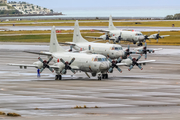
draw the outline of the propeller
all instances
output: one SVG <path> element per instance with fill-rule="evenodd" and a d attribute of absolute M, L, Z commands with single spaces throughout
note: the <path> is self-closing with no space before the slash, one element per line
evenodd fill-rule
<path fill-rule="evenodd" d="M 147 59 L 147 52 L 152 53 L 150 52 L 154 52 L 154 50 L 147 49 L 147 43 L 145 43 L 145 45 L 142 50 L 137 50 L 141 52 L 141 54 L 145 54 L 145 59 Z"/>
<path fill-rule="evenodd" d="M 143 70 L 143 69 L 140 64 L 137 63 L 139 59 L 140 59 L 142 55 L 140 55 L 137 59 L 135 58 L 130 57 L 132 56 L 127 57 L 132 61 L 132 63 L 129 68 L 128 70 L 130 71 L 135 65 L 139 67 L 139 69 Z"/>
<path fill-rule="evenodd" d="M 157 35 L 156 36 L 157 42 L 158 44 L 158 39 L 162 37 L 158 34 L 160 34 L 160 32 L 159 30 Z"/>
<path fill-rule="evenodd" d="M 122 72 L 122 71 L 117 65 L 117 63 L 121 63 L 122 59 L 122 58 L 119 57 L 117 60 L 118 61 L 111 60 L 109 57 L 108 59 L 112 64 L 113 65 L 109 68 L 108 72 L 111 73 L 113 72 L 114 66 L 121 74 Z"/>
<path fill-rule="evenodd" d="M 149 38 L 148 39 L 149 35 L 144 35 L 144 41 L 145 43 L 147 39 L 148 40 L 151 42 Z"/>
<path fill-rule="evenodd" d="M 64 74 L 65 74 L 68 69 L 71 70 L 75 75 L 75 71 L 69 66 L 74 62 L 75 58 L 72 58 L 70 62 L 65 61 L 67 62 L 65 62 L 61 57 L 60 61 L 65 64 L 65 68 L 63 69 L 61 73 Z"/>
<path fill-rule="evenodd" d="M 106 34 L 106 40 L 109 40 L 109 36 L 110 35 Z"/>
<path fill-rule="evenodd" d="M 38 58 L 40 62 L 41 61 L 43 63 L 43 67 L 40 69 L 39 73 L 43 73 L 41 72 L 46 68 L 47 68 L 52 72 L 54 72 L 54 70 L 48 65 L 49 63 L 53 58 L 52 56 L 48 61 L 44 60 L 44 62 L 40 57 Z"/>
<path fill-rule="evenodd" d="M 125 53 L 125 58 L 124 56 L 125 60 L 130 54 L 133 54 L 133 52 L 130 52 L 130 45 L 128 43 L 128 48 L 126 49 L 124 53 Z"/>

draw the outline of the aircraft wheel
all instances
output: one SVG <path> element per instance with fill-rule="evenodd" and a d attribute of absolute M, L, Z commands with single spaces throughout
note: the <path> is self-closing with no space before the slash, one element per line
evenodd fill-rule
<path fill-rule="evenodd" d="M 102 77 L 99 73 L 98 78 L 99 81 L 100 79 L 101 81 Z"/>
<path fill-rule="evenodd" d="M 105 78 L 108 79 L 108 74 L 105 74 Z"/>
<path fill-rule="evenodd" d="M 143 46 L 143 43 L 140 43 L 140 46 Z"/>
<path fill-rule="evenodd" d="M 62 80 L 62 76 L 60 74 L 58 78 L 60 80 Z"/>
<path fill-rule="evenodd" d="M 58 80 L 59 76 L 57 74 L 55 77 L 55 80 Z"/>

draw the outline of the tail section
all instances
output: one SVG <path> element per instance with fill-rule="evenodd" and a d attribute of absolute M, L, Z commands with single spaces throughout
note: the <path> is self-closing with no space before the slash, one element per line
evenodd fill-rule
<path fill-rule="evenodd" d="M 117 30 L 117 29 L 114 25 L 112 20 L 112 16 L 110 14 L 109 21 L 109 30 Z"/>
<path fill-rule="evenodd" d="M 76 20 L 74 28 L 73 41 L 74 43 L 83 42 L 88 42 L 88 41 L 84 39 L 81 35 L 79 27 L 78 20 Z"/>
<path fill-rule="evenodd" d="M 51 35 L 50 42 L 49 52 L 53 53 L 56 52 L 65 52 L 65 51 L 59 44 L 57 39 L 55 26 L 53 26 L 51 31 Z"/>

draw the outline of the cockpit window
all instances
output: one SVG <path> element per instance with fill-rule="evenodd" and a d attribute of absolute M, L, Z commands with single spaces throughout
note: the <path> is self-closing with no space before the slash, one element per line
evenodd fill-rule
<path fill-rule="evenodd" d="M 115 50 L 122 50 L 122 47 L 115 47 Z"/>
<path fill-rule="evenodd" d="M 94 61 L 102 62 L 107 61 L 107 58 L 95 58 Z"/>
<path fill-rule="evenodd" d="M 136 36 L 142 36 L 144 34 L 140 33 L 136 33 Z"/>

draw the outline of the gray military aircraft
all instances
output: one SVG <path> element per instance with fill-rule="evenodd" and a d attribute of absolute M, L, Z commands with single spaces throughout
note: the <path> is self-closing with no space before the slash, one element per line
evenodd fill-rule
<path fill-rule="evenodd" d="M 131 56 L 128 56 L 133 52 L 130 52 L 130 49 L 128 45 L 128 49 L 123 50 L 121 46 L 117 44 L 101 43 L 99 43 L 89 42 L 83 38 L 80 32 L 78 21 L 75 22 L 73 38 L 73 42 L 59 43 L 62 44 L 70 45 L 71 47 L 69 51 L 72 51 L 72 47 L 73 48 L 78 51 L 85 51 L 86 53 L 99 54 L 105 55 L 111 63 L 115 66 L 115 64 L 120 63 L 127 63 L 122 65 L 128 65 L 132 62 L 129 61 L 132 61 Z M 142 61 L 145 63 L 150 62 L 154 62 L 154 60 L 150 60 L 146 61 Z M 119 68 L 117 69 L 121 72 L 122 72 Z M 113 59 L 117 59 L 117 61 L 116 61 Z M 138 61 L 140 59 L 139 57 Z M 140 47 L 139 49 L 141 49 Z M 111 60 L 112 58 L 113 60 Z M 122 59 L 123 58 L 125 59 Z"/>
<path fill-rule="evenodd" d="M 141 32 L 137 32 L 133 30 L 134 31 L 124 31 L 117 29 L 114 25 L 112 20 L 112 16 L 110 16 L 109 19 L 109 25 L 108 30 L 98 30 L 105 33 L 106 34 L 99 37 L 85 36 L 88 38 L 100 39 L 107 40 L 111 40 L 115 43 L 120 43 L 120 41 L 127 41 L 135 43 L 133 44 L 139 43 L 136 45 L 140 46 L 144 45 L 142 43 L 146 41 L 145 37 Z"/>
<path fill-rule="evenodd" d="M 62 78 L 62 76 L 60 75 L 66 74 L 67 70 L 71 70 L 75 75 L 76 71 L 80 71 L 85 72 L 88 77 L 89 77 L 88 73 L 86 72 L 89 72 L 93 75 L 91 76 L 96 76 L 98 73 L 98 80 L 101 80 L 101 78 L 108 78 L 107 70 L 112 66 L 105 56 L 98 54 L 92 54 L 80 53 L 76 53 L 68 52 L 65 50 L 60 46 L 59 45 L 57 39 L 55 27 L 53 27 L 51 33 L 51 38 L 50 43 L 49 52 L 32 52 L 26 51 L 26 52 L 34 54 L 43 55 L 47 56 L 49 60 L 48 61 L 44 60 L 42 60 L 39 56 L 39 61 L 35 62 L 32 64 L 9 64 L 7 65 L 16 66 L 20 66 L 20 68 L 34 67 L 38 69 L 40 69 L 40 73 L 46 68 L 47 68 L 52 72 L 54 72 L 55 69 L 56 74 L 55 79 L 61 80 Z M 52 60 L 54 63 L 53 65 L 49 65 L 49 64 Z"/>

